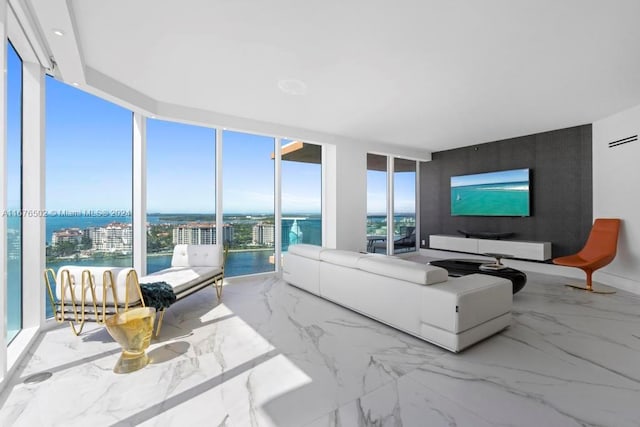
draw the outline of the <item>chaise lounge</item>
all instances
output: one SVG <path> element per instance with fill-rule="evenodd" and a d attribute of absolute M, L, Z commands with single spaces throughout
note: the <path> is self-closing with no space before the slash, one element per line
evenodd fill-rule
<path fill-rule="evenodd" d="M 172 257 L 171 267 L 139 278 L 134 268 L 83 266 L 61 266 L 56 274 L 52 269 L 47 269 L 44 274 L 50 301 L 56 321 L 60 323 L 68 320 L 75 335 L 81 334 L 85 321 L 93 321 L 104 324 L 106 318 L 121 311 L 145 306 L 140 284 L 164 282 L 171 286 L 178 301 L 210 285 L 215 287 L 218 300 L 221 300 L 226 249 L 219 245 L 175 245 Z M 161 309 L 155 335 L 159 334 L 165 309 Z"/>

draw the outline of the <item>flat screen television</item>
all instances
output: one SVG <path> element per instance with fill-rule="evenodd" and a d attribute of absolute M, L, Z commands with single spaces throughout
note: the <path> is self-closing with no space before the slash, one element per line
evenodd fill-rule
<path fill-rule="evenodd" d="M 510 216 L 519 217 L 530 216 L 530 169 L 525 169 L 509 170 L 451 177 L 451 215 L 456 216 Z"/>

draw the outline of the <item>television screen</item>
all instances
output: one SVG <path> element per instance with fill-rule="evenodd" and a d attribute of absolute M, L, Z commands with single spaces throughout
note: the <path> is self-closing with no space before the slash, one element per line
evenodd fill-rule
<path fill-rule="evenodd" d="M 456 216 L 530 216 L 529 169 L 519 169 L 451 177 L 451 215 Z"/>

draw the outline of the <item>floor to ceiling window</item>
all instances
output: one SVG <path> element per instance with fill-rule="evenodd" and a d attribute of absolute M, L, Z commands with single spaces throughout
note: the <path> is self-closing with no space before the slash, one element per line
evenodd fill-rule
<path fill-rule="evenodd" d="M 7 313 L 6 325 L 7 343 L 12 340 L 22 328 L 22 207 L 22 183 L 21 178 L 22 166 L 22 61 L 10 42 L 7 45 L 7 127 L 6 131 L 7 139 L 7 159 L 6 163 L 7 195 L 7 258 L 6 262 L 7 284 Z"/>
<path fill-rule="evenodd" d="M 411 160 L 368 153 L 367 158 L 367 251 L 374 253 L 397 253 L 413 251 L 417 250 L 416 237 L 418 232 L 416 218 L 416 190 L 417 164 L 416 160 Z M 390 239 L 394 242 L 392 247 L 387 244 Z M 393 185 L 389 187 L 390 180 Z"/>
<path fill-rule="evenodd" d="M 375 253 L 386 253 L 387 243 L 387 157 L 382 155 L 372 154 L 368 153 L 367 159 L 367 251 Z"/>
<path fill-rule="evenodd" d="M 47 76 L 46 81 L 46 206 L 47 210 L 46 229 L 46 267 L 56 270 L 64 264 L 132 266 L 132 112 Z M 47 305 L 47 315 L 51 316 L 51 308 Z"/>
<path fill-rule="evenodd" d="M 416 239 L 416 161 L 399 158 L 394 158 L 394 177 L 393 181 L 394 187 L 393 197 L 394 233 L 394 253 L 413 251 L 417 250 Z"/>
<path fill-rule="evenodd" d="M 322 218 L 321 214 L 322 198 L 322 147 L 319 145 L 283 139 L 281 151 L 281 200 L 282 222 L 281 232 L 282 240 L 282 252 L 287 251 L 289 244 L 304 243 L 322 245 Z"/>
<path fill-rule="evenodd" d="M 225 267 L 225 276 L 234 276 L 274 271 L 274 248 L 276 228 L 275 220 L 274 177 L 274 138 L 225 130 L 222 141 L 223 157 L 223 198 L 225 241 L 230 248 Z"/>
<path fill-rule="evenodd" d="M 215 129 L 159 120 L 147 119 L 147 273 L 151 273 L 170 267 L 173 249 L 175 244 L 216 244 L 216 188 Z M 228 236 L 229 226 L 224 229 L 225 241 Z"/>

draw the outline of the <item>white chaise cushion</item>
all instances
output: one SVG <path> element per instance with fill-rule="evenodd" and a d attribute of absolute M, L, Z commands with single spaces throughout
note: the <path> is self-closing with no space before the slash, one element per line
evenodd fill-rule
<path fill-rule="evenodd" d="M 426 264 L 422 264 L 402 259 L 384 256 L 361 257 L 357 262 L 356 267 L 361 270 L 380 275 L 423 285 L 431 285 L 447 281 L 448 277 L 448 273 L 445 269 Z"/>
<path fill-rule="evenodd" d="M 211 278 L 221 273 L 223 268 L 217 267 L 195 266 L 197 267 L 173 267 L 150 274 L 139 279 L 139 283 L 165 282 L 171 286 L 176 294 L 188 289 L 195 285 Z"/>
<path fill-rule="evenodd" d="M 288 252 L 292 254 L 298 255 L 303 257 L 315 260 L 320 260 L 320 253 L 326 249 L 318 245 L 302 244 L 295 244 L 297 245 L 292 245 L 288 247 Z"/>
<path fill-rule="evenodd" d="M 343 250 L 330 249 L 326 249 L 320 253 L 320 260 L 329 263 L 346 267 L 355 268 L 359 260 L 363 258 L 370 257 L 374 256 L 370 254 L 364 254 L 356 252 Z"/>
<path fill-rule="evenodd" d="M 174 248 L 171 265 L 173 267 L 223 267 L 223 249 L 222 245 L 196 245 L 178 244 Z"/>
<path fill-rule="evenodd" d="M 84 271 L 88 271 L 93 279 L 95 294 L 95 304 L 102 304 L 103 300 L 103 280 L 105 272 L 111 271 L 114 280 L 116 285 L 116 296 L 119 304 L 124 304 L 126 296 L 126 278 L 132 268 L 111 267 L 89 266 L 63 266 L 59 268 L 56 279 L 56 297 L 60 300 L 62 297 L 62 274 L 64 270 L 69 271 L 72 287 L 67 287 L 64 298 L 66 303 L 71 303 L 71 289 L 77 305 L 80 305 L 82 296 L 82 275 Z M 138 291 L 135 289 L 135 285 L 132 281 L 129 291 L 129 304 L 134 305 L 140 300 Z M 85 287 L 85 306 L 93 304 L 93 300 L 91 292 L 88 287 Z M 113 293 L 109 287 L 106 294 L 106 304 L 114 304 Z"/>

